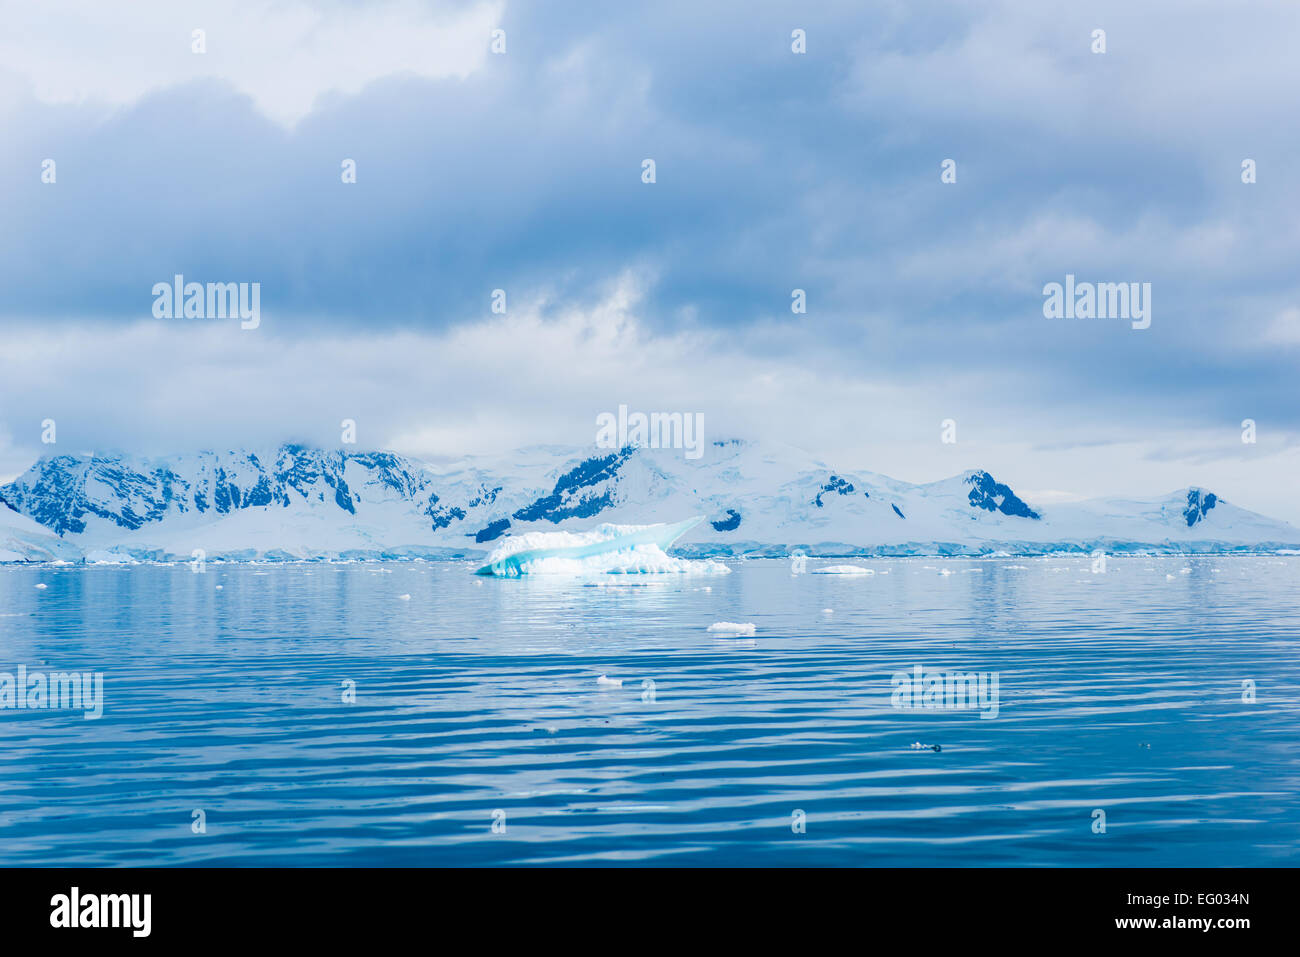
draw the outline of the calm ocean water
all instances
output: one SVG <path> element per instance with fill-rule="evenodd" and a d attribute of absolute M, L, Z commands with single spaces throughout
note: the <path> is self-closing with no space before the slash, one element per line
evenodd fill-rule
<path fill-rule="evenodd" d="M 199 575 L 186 566 L 0 568 L 0 672 L 82 670 L 104 673 L 104 716 L 88 721 L 77 711 L 0 710 L 0 864 L 185 865 L 459 865 L 560 863 L 718 865 L 1285 865 L 1300 862 L 1300 558 L 1109 558 L 1106 574 L 1093 574 L 1086 559 L 860 560 L 875 576 L 792 575 L 788 561 L 733 562 L 730 576 L 614 577 L 596 586 L 571 580 L 483 580 L 462 563 L 212 565 Z M 928 670 L 998 673 L 999 713 L 893 708 L 891 674 Z M 718 620 L 756 624 L 754 638 L 718 637 L 705 629 Z M 624 680 L 621 688 L 598 688 L 598 675 Z M 1255 682 L 1256 701 L 1242 701 L 1245 680 Z M 202 810 L 207 832 L 194 834 L 195 810 Z M 355 703 L 344 703 L 344 682 L 355 682 Z"/>

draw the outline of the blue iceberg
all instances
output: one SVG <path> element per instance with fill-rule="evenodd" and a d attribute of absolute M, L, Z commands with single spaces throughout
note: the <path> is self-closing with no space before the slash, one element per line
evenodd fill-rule
<path fill-rule="evenodd" d="M 475 573 L 480 575 L 512 578 L 535 574 L 654 574 L 691 572 L 724 573 L 728 571 L 725 565 L 711 561 L 693 561 L 669 556 L 666 551 L 675 541 L 703 520 L 703 516 L 696 516 L 680 522 L 637 526 L 604 524 L 585 532 L 534 532 L 506 538 Z"/>

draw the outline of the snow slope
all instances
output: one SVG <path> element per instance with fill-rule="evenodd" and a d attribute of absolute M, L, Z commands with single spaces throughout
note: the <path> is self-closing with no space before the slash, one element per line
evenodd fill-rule
<path fill-rule="evenodd" d="M 0 503 L 0 563 L 71 561 L 79 561 L 81 557 L 80 549 L 75 545 L 60 538 L 31 519 L 5 506 Z"/>

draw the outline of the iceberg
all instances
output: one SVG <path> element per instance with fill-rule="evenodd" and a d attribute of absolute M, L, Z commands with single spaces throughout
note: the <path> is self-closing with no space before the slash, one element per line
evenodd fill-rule
<path fill-rule="evenodd" d="M 533 532 L 507 538 L 489 557 L 486 563 L 475 572 L 479 575 L 511 578 L 539 574 L 656 574 L 700 571 L 708 573 L 728 572 L 726 566 L 714 561 L 693 561 L 669 556 L 665 550 L 680 537 L 703 520 L 702 514 L 680 522 L 645 525 L 627 525 L 603 524 L 584 532 Z"/>
<path fill-rule="evenodd" d="M 756 634 L 756 625 L 752 623 L 741 623 L 722 621 L 709 625 L 706 631 L 710 633 L 729 635 L 737 635 L 752 636 Z"/>

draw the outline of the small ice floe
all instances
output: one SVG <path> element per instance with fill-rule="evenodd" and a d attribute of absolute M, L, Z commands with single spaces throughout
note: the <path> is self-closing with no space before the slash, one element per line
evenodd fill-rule
<path fill-rule="evenodd" d="M 398 600 L 405 601 L 410 601 L 411 599 L 410 594 L 403 594 L 398 596 Z"/>
<path fill-rule="evenodd" d="M 938 744 L 924 744 L 918 741 L 910 745 L 910 749 L 915 750 L 928 750 L 938 752 L 942 750 L 941 746 Z"/>
<path fill-rule="evenodd" d="M 35 585 L 35 588 L 39 590 L 43 590 L 48 587 L 46 583 L 39 583 Z"/>
<path fill-rule="evenodd" d="M 1185 567 L 1180 570 L 1179 574 L 1184 575 L 1190 574 L 1192 570 L 1190 567 Z"/>
<path fill-rule="evenodd" d="M 1175 580 L 1175 576 L 1172 574 L 1166 574 L 1165 578 L 1166 578 L 1167 581 L 1171 581 Z"/>
<path fill-rule="evenodd" d="M 813 569 L 812 574 L 842 575 L 865 576 L 870 576 L 875 574 L 874 570 L 866 567 L 854 565 L 834 565 Z"/>
<path fill-rule="evenodd" d="M 729 635 L 738 635 L 753 636 L 756 632 L 756 625 L 752 623 L 740 623 L 721 621 L 710 625 L 707 629 L 708 633 L 713 633 Z"/>
<path fill-rule="evenodd" d="M 825 608 L 821 610 L 821 615 L 828 617 L 833 616 L 834 610 L 830 608 Z"/>
<path fill-rule="evenodd" d="M 219 584 L 215 586 L 215 590 L 223 590 L 225 586 Z"/>
<path fill-rule="evenodd" d="M 603 674 L 597 678 L 596 683 L 598 687 L 605 688 L 621 688 L 623 685 L 623 679 L 612 679 Z"/>
<path fill-rule="evenodd" d="M 938 574 L 941 576 L 949 576 L 953 573 L 949 569 L 945 568 L 939 570 Z"/>

